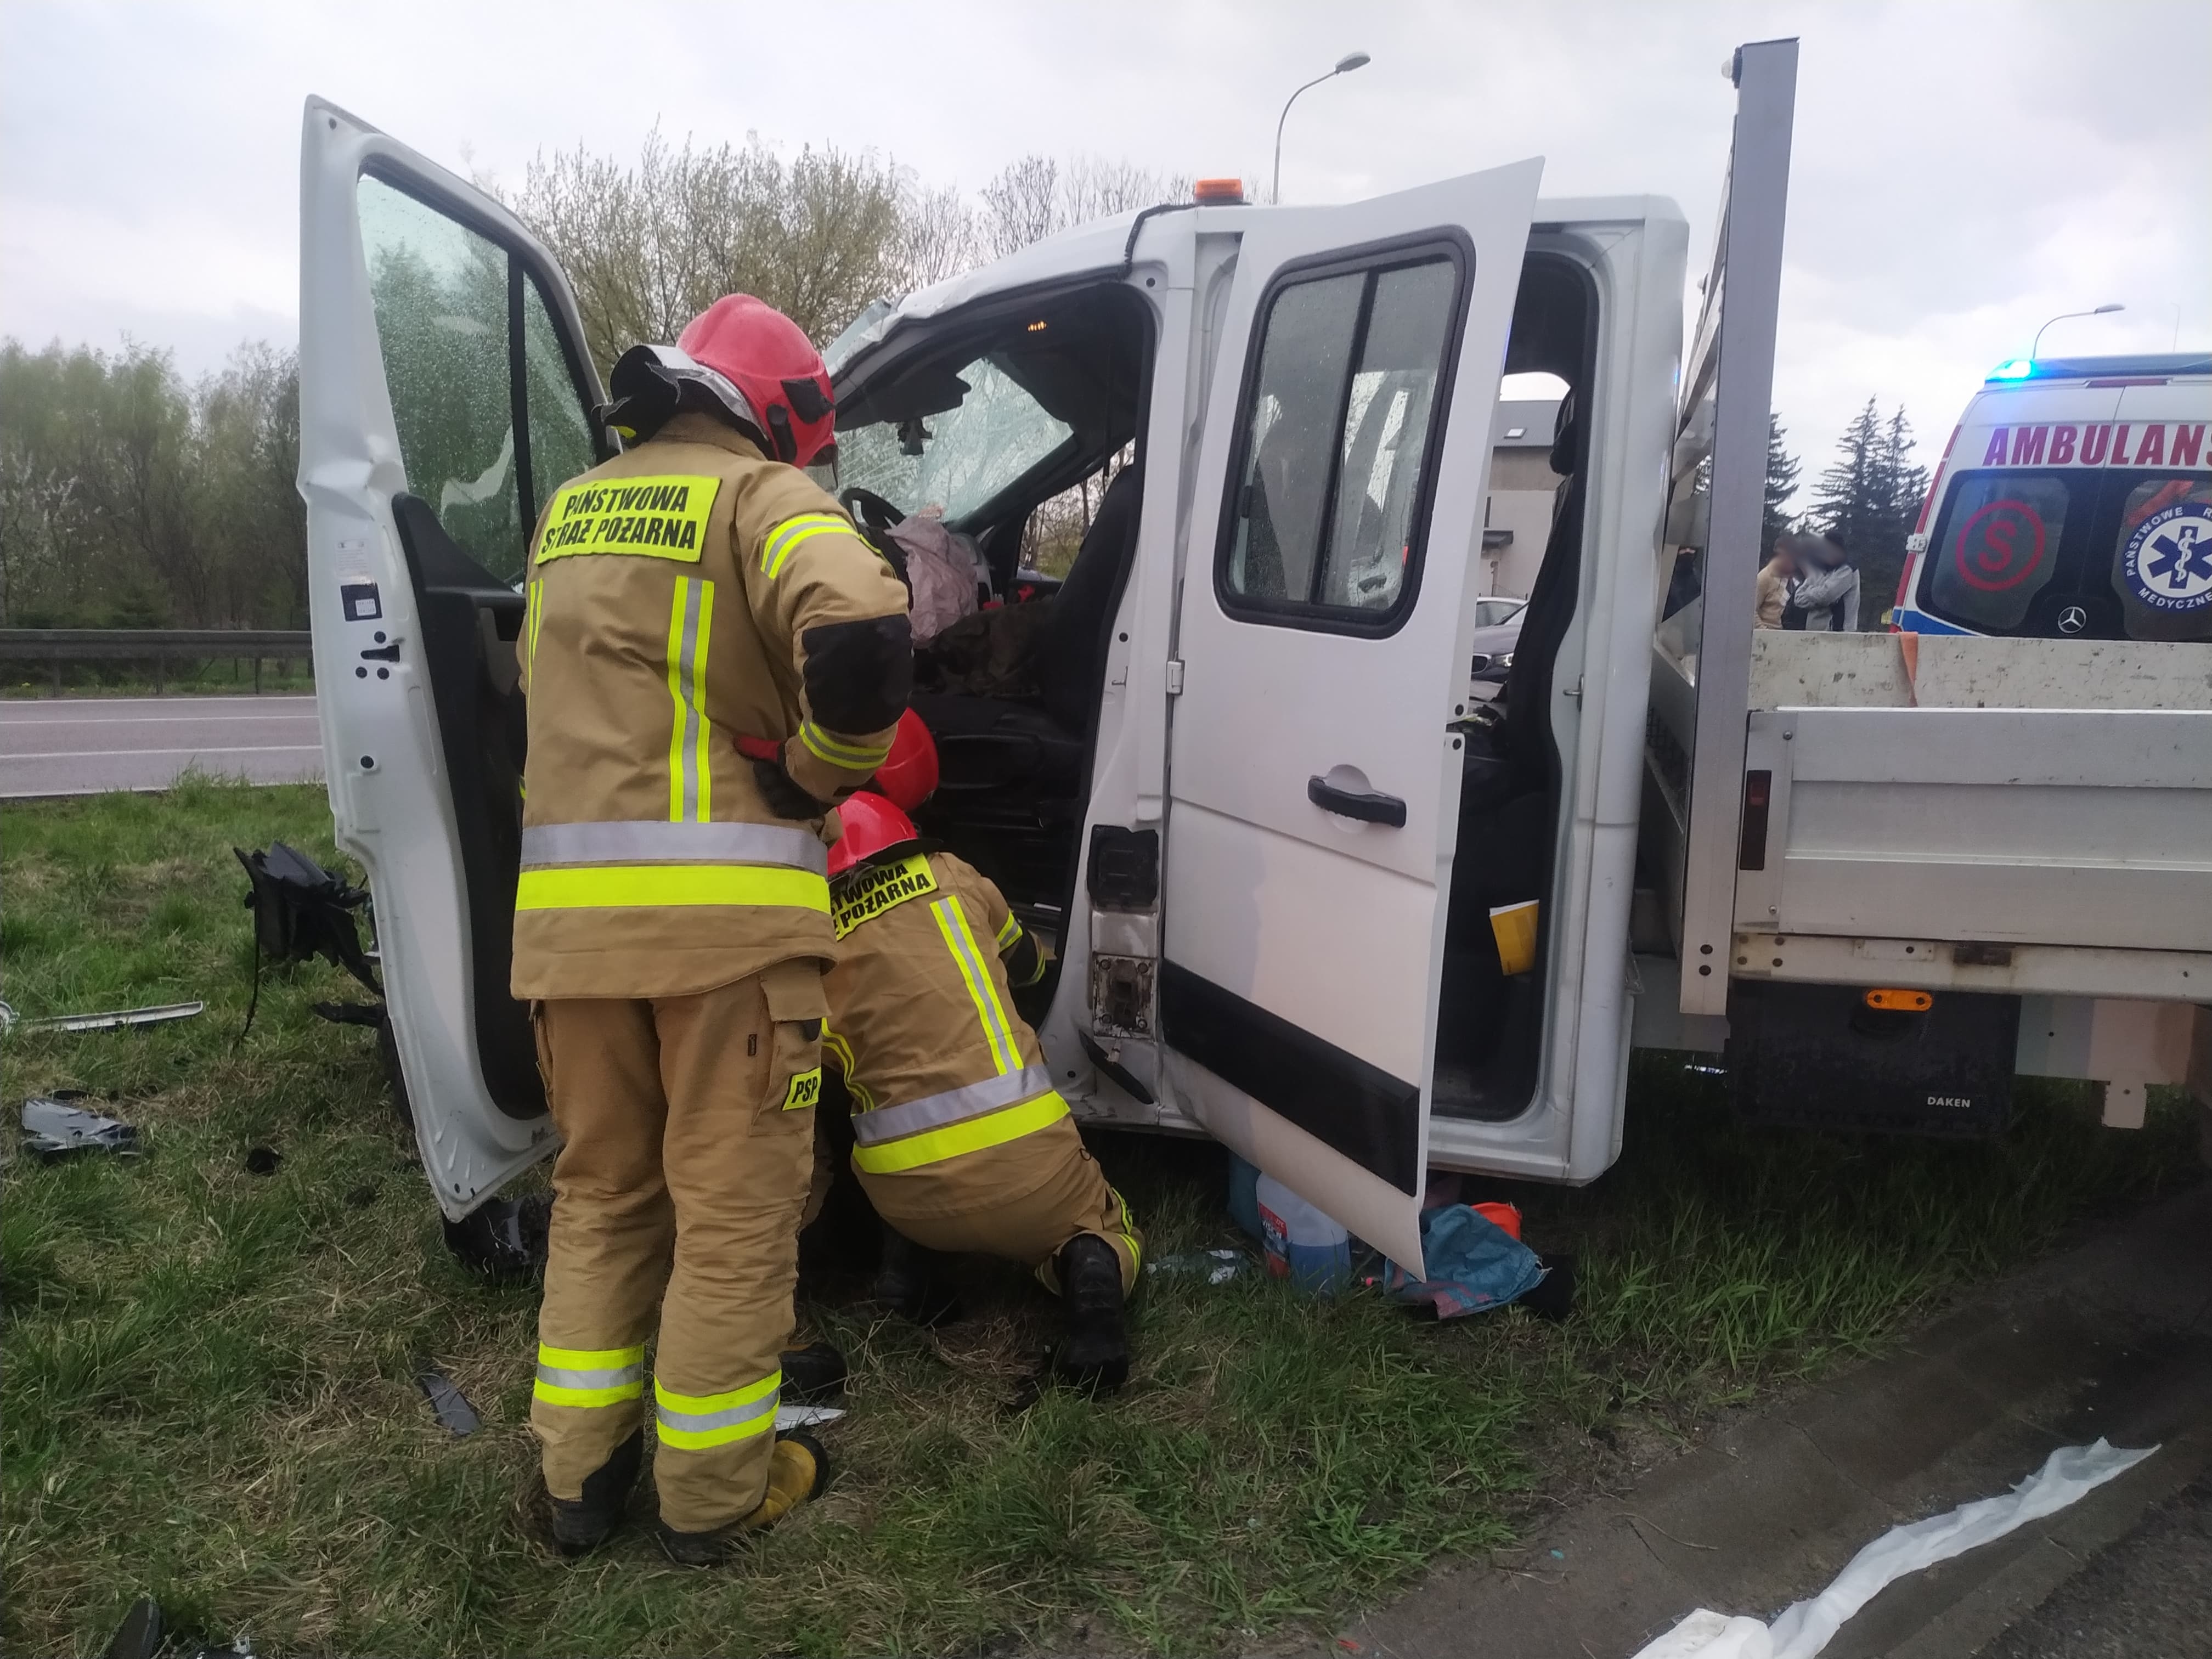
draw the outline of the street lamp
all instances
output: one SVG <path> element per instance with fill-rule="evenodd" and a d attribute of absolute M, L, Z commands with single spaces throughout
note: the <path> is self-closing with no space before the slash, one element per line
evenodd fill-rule
<path fill-rule="evenodd" d="M 1303 92 L 1337 76 L 1346 74 L 1364 66 L 1371 61 L 1370 55 L 1363 52 L 1354 52 L 1341 58 L 1329 72 L 1302 85 L 1293 92 L 1285 104 L 1278 125 L 1270 201 L 1273 204 L 1279 204 L 1280 153 L 1284 125 L 1291 105 Z"/>
<path fill-rule="evenodd" d="M 2039 343 L 2042 333 L 2055 322 L 2069 319 L 2114 313 L 2124 310 L 2124 305 L 2117 302 L 2109 302 L 2087 310 L 2060 314 L 2047 320 L 2038 331 L 2031 348 L 2030 361 L 2033 361 L 2039 357 Z"/>

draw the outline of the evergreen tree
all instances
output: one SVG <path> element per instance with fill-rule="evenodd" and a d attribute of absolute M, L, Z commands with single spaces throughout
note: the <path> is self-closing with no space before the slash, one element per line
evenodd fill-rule
<path fill-rule="evenodd" d="M 1820 530 L 1840 535 L 1850 560 L 1861 573 L 1861 626 L 1872 629 L 1883 625 L 1904 564 L 1905 539 L 1914 526 L 1929 482 L 1928 471 L 1912 461 L 1914 435 L 1901 405 L 1884 422 L 1872 397 L 1839 439 L 1837 456 L 1814 485 L 1811 520 Z"/>
<path fill-rule="evenodd" d="M 1875 480 L 1882 433 L 1875 398 L 1871 398 L 1839 438 L 1837 455 L 1813 485 L 1811 520 L 1821 531 L 1838 534 L 1855 557 L 1863 550 L 1871 523 Z"/>
<path fill-rule="evenodd" d="M 1771 553 L 1777 538 L 1792 529 L 1792 519 L 1784 509 L 1795 493 L 1802 469 L 1800 461 L 1788 453 L 1784 442 L 1787 434 L 1777 417 L 1771 415 L 1759 556 L 1762 562 Z"/>

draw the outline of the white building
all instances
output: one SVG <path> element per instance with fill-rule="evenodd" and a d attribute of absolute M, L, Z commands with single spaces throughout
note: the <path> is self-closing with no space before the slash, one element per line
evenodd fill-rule
<path fill-rule="evenodd" d="M 1490 491 L 1486 501 L 1480 592 L 1488 594 L 1526 597 L 1531 591 L 1550 532 L 1557 486 L 1563 481 L 1548 465 L 1559 401 L 1500 401 L 1494 416 Z"/>

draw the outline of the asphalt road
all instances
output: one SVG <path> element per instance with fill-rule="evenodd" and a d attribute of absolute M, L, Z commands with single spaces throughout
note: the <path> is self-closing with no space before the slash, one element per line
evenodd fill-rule
<path fill-rule="evenodd" d="M 0 799 L 165 789 L 187 767 L 263 783 L 320 780 L 322 759 L 314 697 L 293 696 L 0 700 Z"/>

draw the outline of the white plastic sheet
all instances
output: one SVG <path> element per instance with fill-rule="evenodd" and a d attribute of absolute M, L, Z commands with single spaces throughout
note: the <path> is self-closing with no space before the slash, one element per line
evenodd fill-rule
<path fill-rule="evenodd" d="M 1912 1572 L 1963 1553 L 2069 1505 L 2092 1489 L 2118 1476 L 2159 1449 L 2118 1449 L 2101 1438 L 2090 1446 L 2063 1448 L 2052 1452 L 2041 1468 L 2005 1495 L 1971 1503 L 1929 1519 L 1893 1528 L 1863 1548 L 1821 1594 L 1789 1607 L 1769 1627 L 1754 1620 L 1700 1608 L 1635 1655 L 1635 1659 L 1815 1659 L 1840 1626 L 1889 1584 Z"/>

